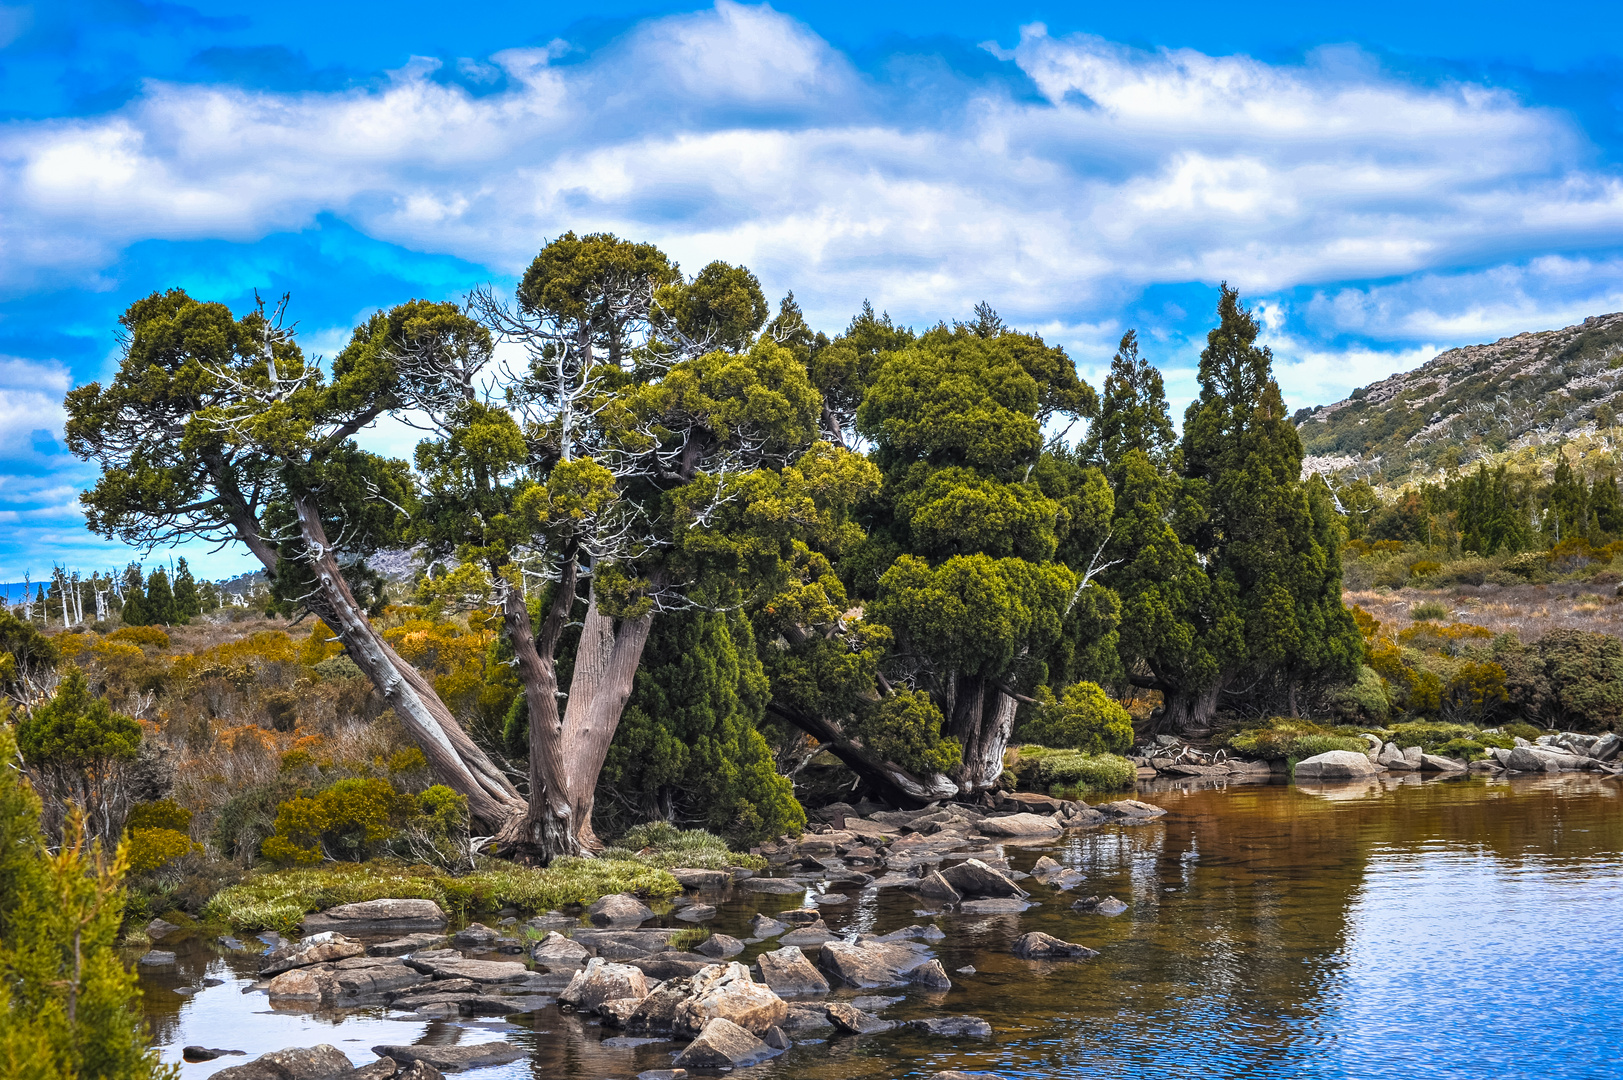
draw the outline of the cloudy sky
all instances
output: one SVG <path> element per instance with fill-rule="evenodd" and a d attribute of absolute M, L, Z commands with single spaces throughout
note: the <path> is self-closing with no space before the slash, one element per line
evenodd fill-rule
<path fill-rule="evenodd" d="M 1181 412 L 1221 280 L 1233 282 L 1264 315 L 1288 403 L 1314 405 L 1448 348 L 1623 309 L 1623 22 L 1604 4 L 1445 3 L 1286 4 L 846 3 L 440 3 L 61 0 L 0 6 L 0 582 L 65 561 L 88 569 L 131 557 L 85 533 L 75 496 L 93 475 L 61 447 L 62 392 L 113 370 L 116 315 L 135 298 L 172 285 L 243 310 L 254 292 L 289 292 L 307 350 L 329 353 L 367 312 L 415 296 L 456 298 L 482 280 L 508 284 L 547 239 L 567 230 L 610 230 L 660 244 L 692 272 L 713 258 L 750 265 L 774 298 L 793 288 L 815 326 L 837 332 L 865 298 L 909 325 L 963 317 L 984 298 L 1010 322 L 1064 344 L 1095 383 L 1123 330 L 1136 326 Z M 201 557 L 213 575 L 242 569 L 238 555 Z"/>

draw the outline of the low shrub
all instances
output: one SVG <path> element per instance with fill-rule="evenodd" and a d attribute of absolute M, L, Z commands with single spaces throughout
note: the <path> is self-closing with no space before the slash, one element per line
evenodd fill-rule
<path fill-rule="evenodd" d="M 1026 745 L 1011 751 L 1006 759 L 1008 766 L 1006 773 L 1012 777 L 1015 785 L 1026 789 L 1069 794 L 1090 791 L 1110 791 L 1133 787 L 1136 779 L 1136 768 L 1128 759 L 1112 754 L 1090 754 L 1068 749 L 1058 749 L 1035 745 Z"/>
<path fill-rule="evenodd" d="M 1435 621 L 1448 618 L 1450 614 L 1450 609 L 1440 601 L 1428 600 L 1416 604 L 1411 607 L 1409 613 L 1411 619 L 1416 621 L 1427 620 Z"/>
<path fill-rule="evenodd" d="M 1049 747 L 1076 750 L 1091 754 L 1103 754 L 1122 751 L 1131 746 L 1133 738 L 1132 718 L 1128 712 L 1094 683 L 1084 681 L 1068 686 L 1058 698 L 1045 687 L 1039 689 L 1040 701 L 1019 733 L 1023 739 Z"/>
<path fill-rule="evenodd" d="M 634 859 L 649 865 L 667 869 L 675 867 L 706 869 L 726 869 L 738 866 L 762 870 L 766 864 L 761 857 L 731 850 L 724 838 L 700 829 L 682 830 L 666 822 L 651 822 L 631 829 L 604 852 L 604 857 Z"/>
<path fill-rule="evenodd" d="M 127 853 L 131 872 L 137 874 L 149 873 L 176 862 L 188 854 L 201 853 L 201 845 L 195 844 L 186 833 L 173 829 L 161 828 L 136 828 L 129 831 Z"/>
<path fill-rule="evenodd" d="M 1274 716 L 1259 726 L 1234 732 L 1220 740 L 1237 753 L 1264 760 L 1297 760 L 1334 750 L 1367 751 L 1368 742 L 1354 734 L 1336 732 L 1304 719 Z"/>

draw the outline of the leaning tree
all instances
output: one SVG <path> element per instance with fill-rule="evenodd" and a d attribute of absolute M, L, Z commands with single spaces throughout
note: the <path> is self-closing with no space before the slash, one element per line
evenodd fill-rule
<path fill-rule="evenodd" d="M 262 563 L 281 603 L 312 612 L 333 630 L 423 750 L 438 778 L 460 792 L 509 854 L 540 861 L 596 847 L 590 824 L 596 784 L 656 615 L 663 609 L 728 601 L 718 583 L 782 576 L 798 533 L 827 529 L 848 489 L 826 478 L 849 470 L 844 452 L 817 441 L 822 402 L 793 353 L 758 331 L 767 308 L 752 274 L 717 262 L 689 281 L 659 249 L 605 235 L 565 236 L 545 246 L 523 276 L 512 304 L 488 288 L 475 291 L 467 307 L 415 300 L 369 318 L 328 366 L 303 355 L 279 307 L 242 316 L 175 290 L 136 302 L 123 317 L 125 356 L 113 380 L 69 392 L 68 440 L 73 451 L 102 465 L 100 482 L 83 496 L 91 529 L 145 547 L 197 538 L 242 544 Z M 471 739 L 425 678 L 394 651 L 368 618 L 380 595 L 366 556 L 411 541 L 455 563 L 455 583 L 471 602 L 499 606 L 522 683 L 529 722 L 528 792 L 521 794 L 497 763 Z M 428 428 L 412 465 L 362 451 L 354 436 L 385 417 Z M 784 492 L 776 513 L 762 517 L 722 513 L 768 487 Z M 558 651 L 570 623 L 582 627 L 568 686 L 558 683 Z"/>

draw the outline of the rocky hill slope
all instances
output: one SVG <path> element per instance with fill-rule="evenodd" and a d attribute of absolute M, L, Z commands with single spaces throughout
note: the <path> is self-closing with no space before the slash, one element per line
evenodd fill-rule
<path fill-rule="evenodd" d="M 1426 479 L 1447 469 L 1519 453 L 1536 463 L 1564 443 L 1613 444 L 1619 412 L 1623 412 L 1623 312 L 1588 318 L 1578 325 L 1449 350 L 1415 369 L 1360 388 L 1343 401 L 1297 412 L 1295 417 L 1308 457 L 1303 472 L 1368 477 L 1380 487 Z"/>

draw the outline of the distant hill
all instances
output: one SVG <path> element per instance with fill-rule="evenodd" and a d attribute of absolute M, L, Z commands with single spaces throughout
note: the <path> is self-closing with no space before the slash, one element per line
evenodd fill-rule
<path fill-rule="evenodd" d="M 1308 456 L 1303 473 L 1367 477 L 1378 487 L 1392 487 L 1433 477 L 1448 468 L 1517 456 L 1534 465 L 1552 456 L 1561 443 L 1573 444 L 1576 456 L 1599 449 L 1615 452 L 1618 416 L 1623 410 L 1623 312 L 1588 318 L 1578 325 L 1449 350 L 1415 369 L 1356 390 L 1345 400 L 1294 414 Z"/>

